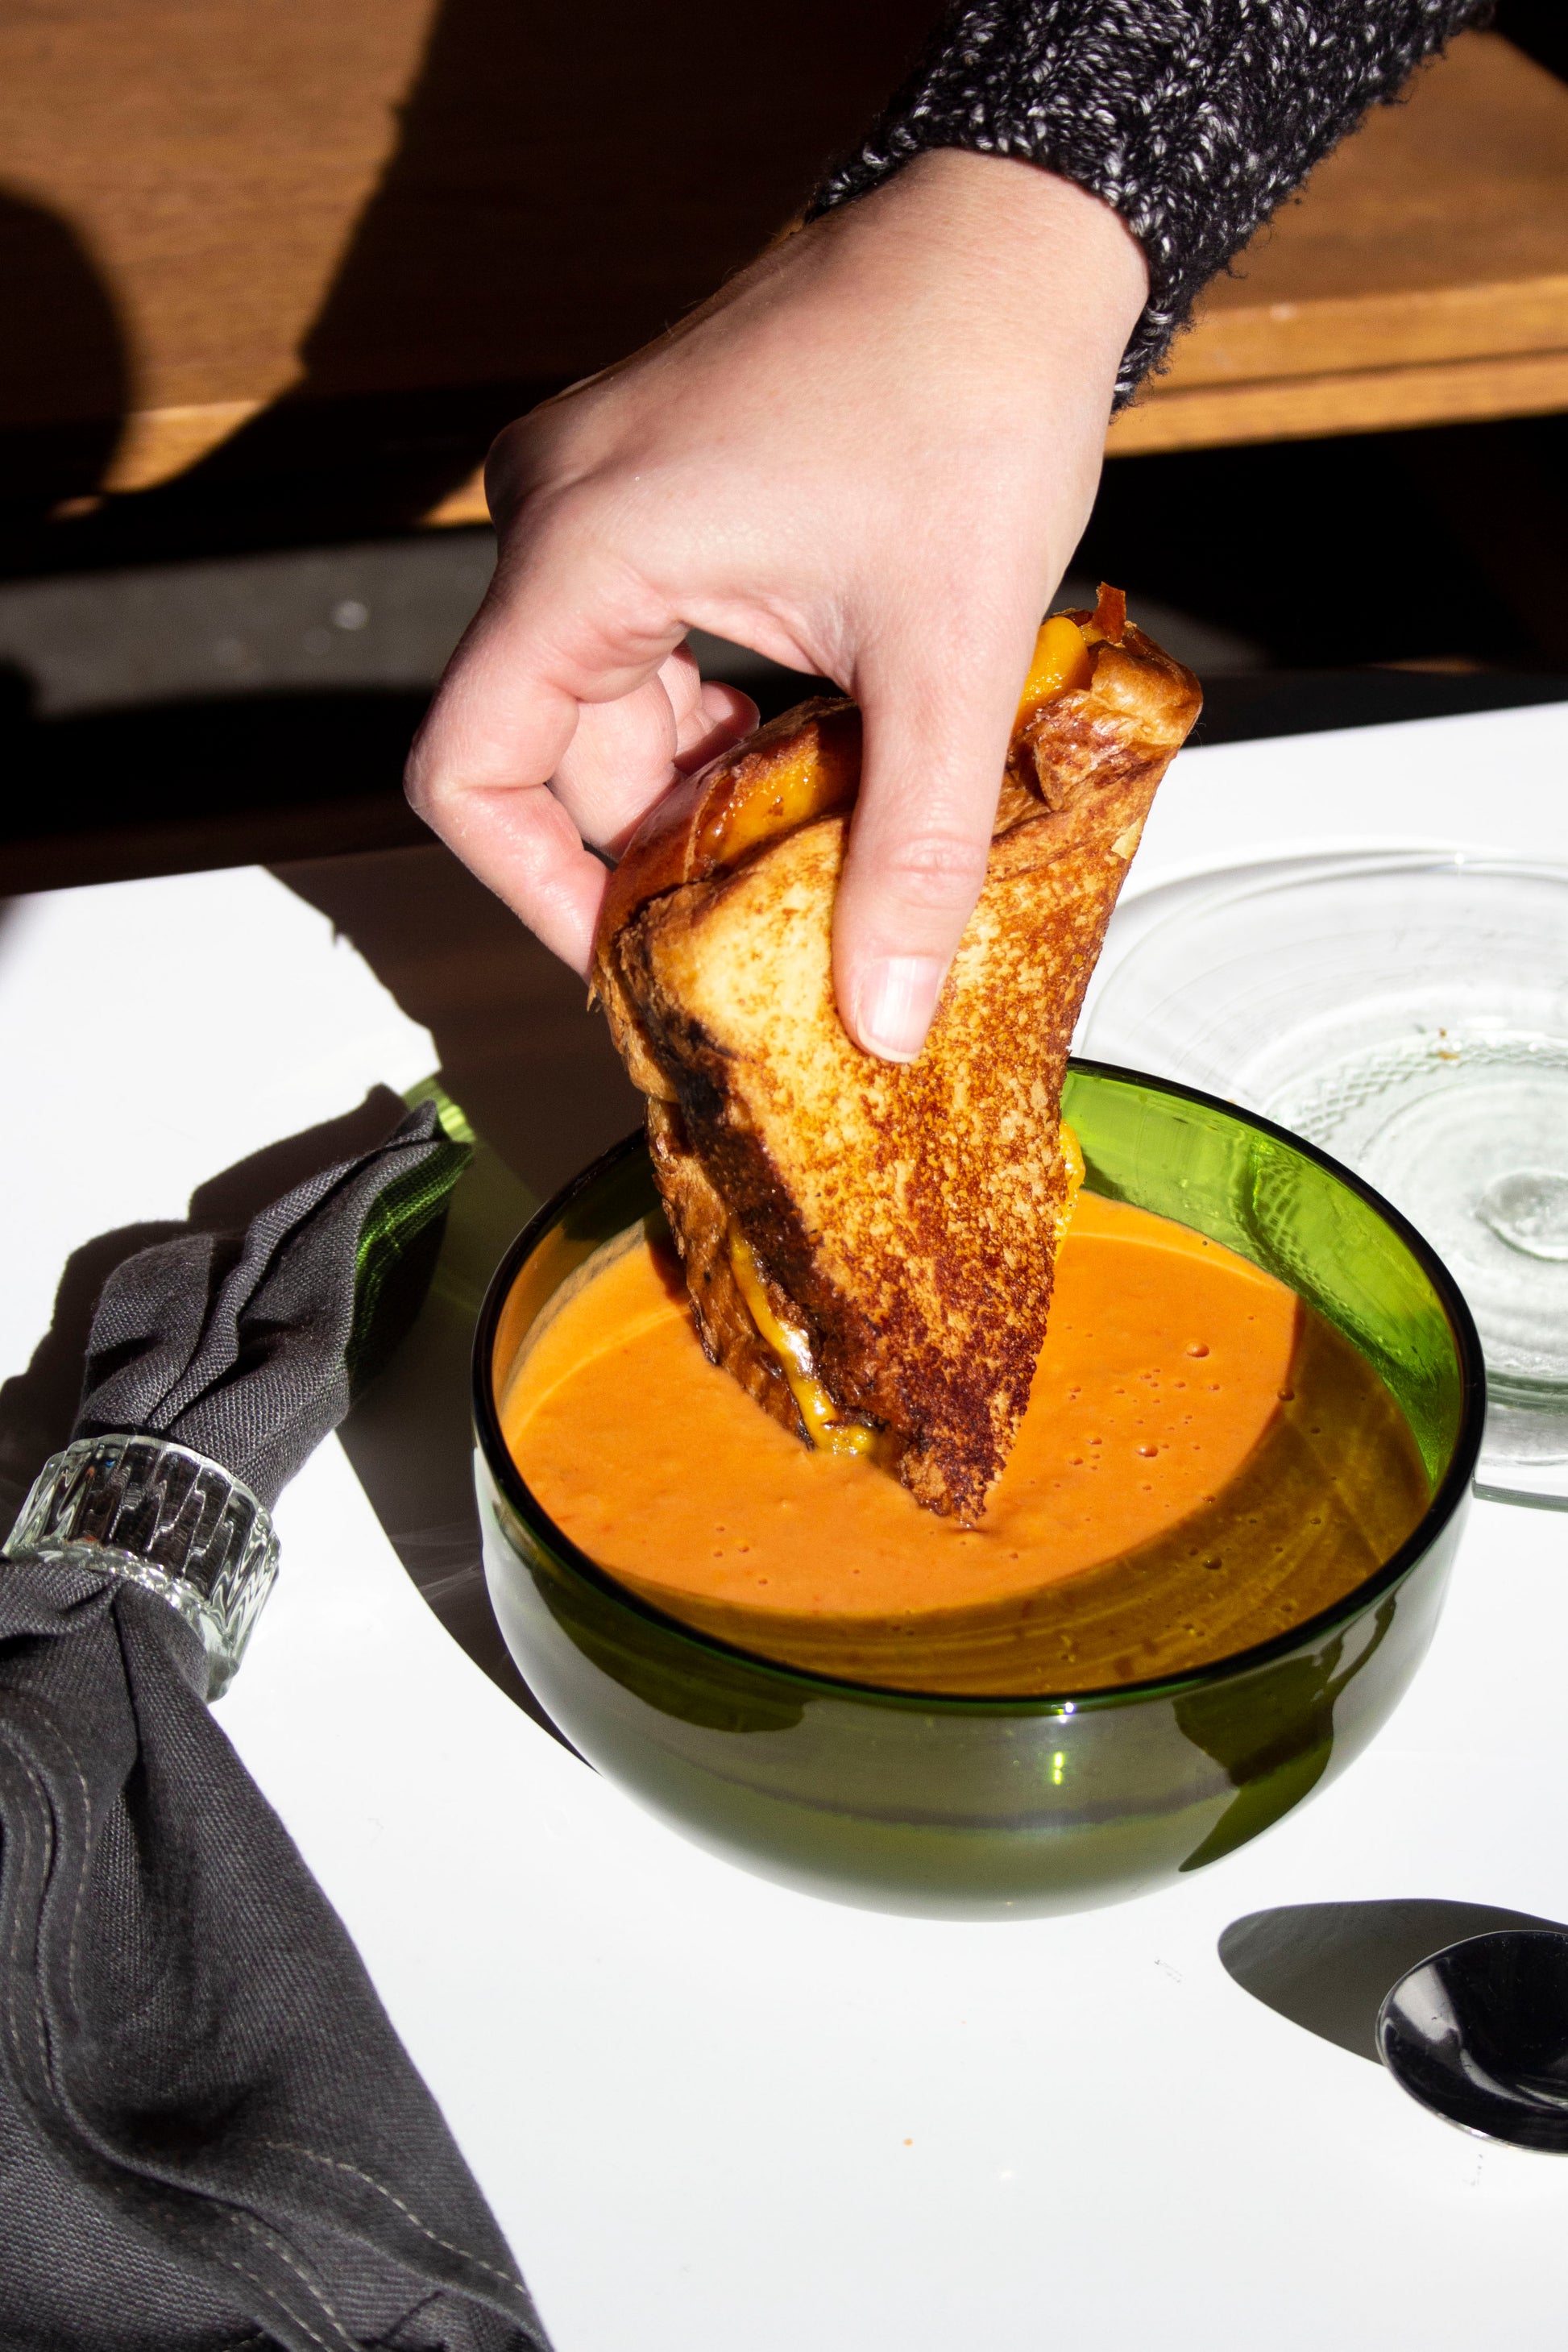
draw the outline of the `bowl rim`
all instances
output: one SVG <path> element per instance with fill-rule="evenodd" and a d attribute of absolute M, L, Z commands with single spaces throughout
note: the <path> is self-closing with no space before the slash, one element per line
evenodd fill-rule
<path fill-rule="evenodd" d="M 478 1318 L 471 1360 L 473 1419 L 484 1464 L 510 1507 L 553 1558 L 602 1596 L 717 1663 L 745 1665 L 805 1692 L 920 1709 L 987 1716 L 1060 1716 L 1180 1696 L 1237 1678 L 1300 1651 L 1346 1626 L 1404 1579 L 1454 1517 L 1468 1494 L 1482 1441 L 1487 1397 L 1483 1353 L 1474 1320 L 1455 1280 L 1433 1248 L 1395 1206 L 1330 1154 L 1264 1117 L 1175 1080 L 1076 1055 L 1068 1057 L 1068 1071 L 1148 1088 L 1200 1106 L 1291 1149 L 1356 1194 L 1402 1242 L 1432 1286 L 1455 1342 L 1461 1388 L 1459 1423 L 1450 1461 L 1417 1525 L 1384 1563 L 1338 1601 L 1283 1633 L 1184 1673 L 1057 1694 L 969 1694 L 901 1689 L 812 1672 L 708 1634 L 647 1601 L 578 1548 L 536 1499 L 505 1444 L 489 1370 L 499 1319 L 524 1261 L 572 1203 L 647 1144 L 644 1129 L 633 1130 L 568 1181 L 531 1216 L 503 1256 L 491 1280 Z"/>

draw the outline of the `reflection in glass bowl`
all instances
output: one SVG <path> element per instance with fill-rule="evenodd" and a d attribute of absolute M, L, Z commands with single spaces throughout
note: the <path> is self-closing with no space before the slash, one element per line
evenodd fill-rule
<path fill-rule="evenodd" d="M 1429 854 L 1280 861 L 1153 893 L 1138 905 L 1140 940 L 1103 979 L 1079 1041 L 1084 1051 L 1147 1066 L 1264 1113 L 1353 1168 L 1405 1213 L 1438 1251 L 1463 1288 L 1484 1342 L 1492 1402 L 1478 1482 L 1482 1491 L 1528 1501 L 1568 1504 L 1568 874 L 1552 867 Z"/>

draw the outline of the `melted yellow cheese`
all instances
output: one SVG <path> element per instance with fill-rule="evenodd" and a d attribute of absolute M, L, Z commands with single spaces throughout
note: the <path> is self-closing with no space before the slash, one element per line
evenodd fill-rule
<path fill-rule="evenodd" d="M 1089 684 L 1091 673 L 1089 645 L 1083 631 L 1067 614 L 1051 614 L 1041 625 L 1019 706 L 1018 723 L 1027 720 L 1042 704 L 1068 688 L 1082 688 Z"/>
<path fill-rule="evenodd" d="M 867 1426 L 841 1419 L 836 1402 L 814 1372 L 809 1344 L 803 1331 L 781 1319 L 773 1309 L 751 1246 L 732 1223 L 728 1243 L 731 1264 L 742 1297 L 762 1337 L 776 1355 L 816 1449 L 837 1454 L 870 1455 L 876 1444 L 876 1433 Z"/>
<path fill-rule="evenodd" d="M 1063 1118 L 1059 1124 L 1058 1147 L 1064 1165 L 1066 1182 L 1066 1196 L 1061 1222 L 1064 1225 L 1070 1213 L 1079 1190 L 1085 1181 L 1086 1168 L 1080 1142 L 1072 1126 Z"/>
<path fill-rule="evenodd" d="M 742 768 L 728 796 L 707 816 L 697 840 L 699 867 L 732 866 L 753 848 L 849 803 L 856 797 L 859 776 L 859 735 L 806 729 L 787 757 L 775 751 L 768 760 L 762 779 Z"/>

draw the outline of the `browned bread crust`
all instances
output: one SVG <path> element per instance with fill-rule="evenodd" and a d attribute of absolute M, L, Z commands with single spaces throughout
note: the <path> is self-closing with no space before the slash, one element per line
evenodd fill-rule
<path fill-rule="evenodd" d="M 731 1258 L 731 1225 L 750 1244 L 774 1314 L 805 1332 L 815 1372 L 845 1418 L 877 1431 L 879 1453 L 928 1507 L 974 1520 L 1012 1444 L 1042 1344 L 1066 1184 L 1058 1136 L 1060 1084 L 1081 998 L 1155 787 L 1201 706 L 1196 681 L 1102 599 L 1097 614 L 1073 614 L 1089 640 L 1087 683 L 1058 693 L 1020 721 L 1008 759 L 986 881 L 943 992 L 927 1047 L 911 1066 L 886 1065 L 855 1047 L 839 1022 L 831 991 L 831 918 L 859 761 L 859 715 L 851 703 L 814 701 L 773 722 L 670 795 L 642 828 L 613 877 L 596 943 L 594 982 L 634 1081 L 647 1094 L 650 1148 L 706 1349 L 784 1424 L 806 1434 L 794 1394 L 742 1296 Z"/>

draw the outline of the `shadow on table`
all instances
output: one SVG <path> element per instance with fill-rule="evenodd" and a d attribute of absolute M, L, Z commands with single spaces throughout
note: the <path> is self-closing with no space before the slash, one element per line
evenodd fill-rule
<path fill-rule="evenodd" d="M 1257 1999 L 1307 2031 L 1376 2063 L 1375 2024 L 1384 1998 L 1406 1971 L 1446 1945 L 1498 1929 L 1561 1927 L 1562 1922 L 1486 1905 L 1439 1899 L 1405 1898 L 1278 1906 L 1232 1921 L 1219 1938 L 1219 1958 L 1232 1978 Z"/>
<path fill-rule="evenodd" d="M 533 1719 L 559 1738 L 506 1653 L 485 1595 L 472 1478 L 468 1411 L 468 1360 L 474 1317 L 492 1265 L 531 1210 L 531 1197 L 489 1152 L 480 1150 L 459 1184 L 430 1291 L 407 1339 L 351 1412 L 340 1434 L 384 1530 L 437 1618 L 469 1656 Z M 115 1269 L 148 1246 L 196 1231 L 238 1237 L 258 1212 L 323 1167 L 379 1144 L 406 1109 L 400 1097 L 378 1086 L 351 1112 L 265 1148 L 204 1182 L 192 1195 L 186 1218 L 133 1224 L 95 1236 L 72 1253 L 61 1274 L 49 1327 L 24 1371 L 0 1385 L 0 1535 L 7 1532 L 43 1463 L 68 1443 L 77 1412 L 90 1325 L 102 1286 Z"/>
<path fill-rule="evenodd" d="M 395 1356 L 354 1405 L 340 1429 L 340 1438 L 387 1538 L 433 1612 L 470 1659 L 539 1726 L 570 1748 L 521 1676 L 505 1646 L 489 1601 L 482 1565 L 480 1525 L 473 1476 L 470 1369 L 475 1322 L 495 1265 L 538 1202 L 483 1141 L 453 1193 L 437 1264 L 421 1311 Z"/>
<path fill-rule="evenodd" d="M 1434 673 L 1370 667 L 1357 668 L 1265 670 L 1205 679 L 1205 708 L 1192 740 L 1194 747 L 1460 716 L 1568 701 L 1568 671 Z"/>
<path fill-rule="evenodd" d="M 630 1086 L 600 1014 L 587 1012 L 583 982 L 549 954 L 443 847 L 279 866 L 278 878 L 328 917 L 359 951 L 406 1015 L 431 1030 L 440 1081 L 482 1139 L 453 1196 L 437 1269 L 420 1316 L 395 1359 L 350 1414 L 340 1435 L 384 1530 L 424 1597 L 466 1653 L 533 1719 L 560 1738 L 516 1670 L 497 1629 L 484 1585 L 473 1475 L 468 1372 L 474 1325 L 494 1267 L 535 1207 L 641 1120 L 642 1099 Z"/>
<path fill-rule="evenodd" d="M 587 1010 L 585 984 L 527 933 L 519 920 L 443 847 L 428 846 L 277 866 L 278 879 L 330 919 L 358 950 L 405 1014 L 432 1032 L 441 1083 L 496 1154 L 538 1201 L 547 1197 L 642 1120 L 643 1102 L 626 1077 L 602 1016 Z"/>
<path fill-rule="evenodd" d="M 99 1296 L 112 1271 L 141 1251 L 180 1234 L 201 1232 L 239 1234 L 257 1213 L 320 1169 L 380 1143 L 406 1107 L 385 1087 L 376 1087 L 350 1113 L 270 1145 L 206 1181 L 191 1195 L 186 1219 L 136 1223 L 95 1236 L 73 1252 L 60 1275 L 49 1329 L 36 1347 L 26 1370 L 0 1384 L 0 1517 L 7 1530 L 43 1462 L 68 1443 L 79 1399 L 89 1333 Z"/>

